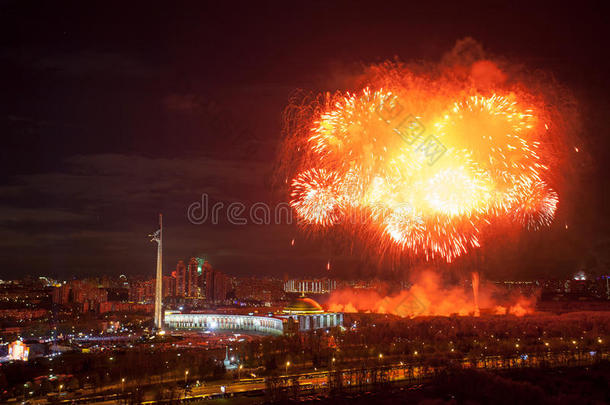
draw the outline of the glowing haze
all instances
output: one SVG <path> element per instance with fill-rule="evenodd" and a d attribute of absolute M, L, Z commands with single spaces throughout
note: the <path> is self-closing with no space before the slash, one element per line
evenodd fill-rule
<path fill-rule="evenodd" d="M 527 297 L 517 294 L 502 297 L 502 290 L 491 285 L 486 285 L 474 302 L 472 296 L 462 286 L 444 287 L 441 282 L 439 275 L 431 271 L 425 271 L 417 275 L 414 283 L 410 289 L 387 295 L 377 290 L 346 288 L 334 291 L 330 295 L 325 306 L 331 311 L 345 312 L 349 313 L 364 312 L 391 314 L 403 317 L 426 316 L 449 316 L 455 314 L 463 316 L 473 315 L 480 316 L 479 304 L 485 310 L 487 314 L 500 315 L 510 314 L 520 316 L 535 312 L 536 296 Z"/>
<path fill-rule="evenodd" d="M 552 109 L 541 96 L 521 83 L 506 84 L 502 73 L 489 62 L 484 61 L 473 65 L 471 72 L 493 72 L 477 82 L 453 71 L 435 75 L 415 72 L 401 65 L 389 63 L 369 68 L 354 91 L 321 94 L 305 103 L 291 105 L 286 111 L 285 178 L 293 207 L 302 224 L 315 232 L 335 229 L 367 240 L 383 249 L 431 260 L 437 257 L 449 262 L 482 245 L 486 235 L 499 229 L 522 228 L 533 231 L 552 224 L 559 202 L 559 196 L 552 186 L 555 166 L 559 161 L 552 145 L 562 138 L 560 125 L 554 125 Z"/>

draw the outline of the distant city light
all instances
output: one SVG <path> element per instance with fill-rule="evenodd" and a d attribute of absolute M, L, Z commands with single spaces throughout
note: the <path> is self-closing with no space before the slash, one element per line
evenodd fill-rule
<path fill-rule="evenodd" d="M 573 279 L 579 281 L 585 281 L 587 279 L 585 274 L 584 271 L 580 271 L 574 275 Z"/>

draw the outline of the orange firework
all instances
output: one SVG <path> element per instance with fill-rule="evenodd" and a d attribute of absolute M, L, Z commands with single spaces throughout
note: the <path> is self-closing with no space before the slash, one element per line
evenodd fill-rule
<path fill-rule="evenodd" d="M 341 218 L 345 204 L 345 199 L 341 191 L 342 181 L 335 172 L 330 172 L 324 169 L 312 169 L 299 174 L 292 183 L 293 188 L 291 205 L 295 208 L 299 216 L 309 223 L 327 226 L 334 225 Z"/>
<path fill-rule="evenodd" d="M 359 218 L 361 223 L 351 225 L 356 229 L 367 228 L 367 235 L 375 235 L 376 244 L 431 259 L 439 256 L 449 262 L 481 244 L 482 231 L 501 219 L 532 229 L 550 225 L 558 205 L 558 194 L 549 187 L 550 162 L 543 160 L 550 155 L 545 137 L 549 126 L 543 109 L 529 104 L 534 98 L 522 91 L 497 90 L 486 95 L 460 82 L 428 78 L 405 74 L 409 80 L 397 78 L 393 71 L 377 69 L 377 78 L 358 92 L 323 96 L 303 108 L 310 113 L 295 116 L 290 124 L 291 156 L 284 156 L 293 163 L 290 185 L 291 205 L 305 226 L 329 228 L 340 223 L 347 224 L 346 217 Z M 384 87 L 372 88 L 373 83 L 382 83 Z"/>

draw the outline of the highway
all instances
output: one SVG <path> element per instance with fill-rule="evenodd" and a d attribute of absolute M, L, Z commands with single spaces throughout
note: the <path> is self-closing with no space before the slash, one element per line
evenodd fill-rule
<path fill-rule="evenodd" d="M 342 389 L 369 387 L 377 383 L 392 384 L 402 384 L 406 386 L 415 386 L 427 381 L 446 366 L 434 367 L 411 363 L 393 362 L 383 364 L 380 362 L 378 366 L 365 368 L 357 367 L 304 372 L 280 375 L 276 377 L 254 378 L 246 378 L 235 381 L 216 382 L 199 386 L 191 385 L 187 391 L 183 389 L 175 392 L 180 399 L 193 400 L 226 396 L 250 396 L 263 395 L 269 386 L 274 386 L 276 391 L 288 390 L 299 395 L 323 395 L 333 388 L 330 384 L 341 385 Z M 527 367 L 540 367 L 542 362 L 551 367 L 592 364 L 596 359 L 586 353 L 578 357 L 571 353 L 549 353 L 541 355 L 521 355 L 509 358 L 498 356 L 488 356 L 473 362 L 467 358 L 457 361 L 462 368 L 473 368 L 494 370 Z M 133 384 L 123 384 L 119 383 L 102 387 L 105 394 L 95 393 L 91 390 L 80 390 L 78 396 L 66 393 L 58 403 L 118 403 L 121 397 L 128 398 L 135 387 Z M 170 385 L 174 387 L 181 382 L 182 378 L 172 377 L 139 388 L 145 391 L 159 385 L 169 388 Z M 49 403 L 45 397 L 28 400 L 32 404 L 42 404 Z M 145 403 L 156 404 L 165 401 L 155 401 L 148 396 L 144 398 Z M 608 354 L 602 354 L 599 358 L 608 359 Z M 297 381 L 299 386 L 292 386 Z"/>

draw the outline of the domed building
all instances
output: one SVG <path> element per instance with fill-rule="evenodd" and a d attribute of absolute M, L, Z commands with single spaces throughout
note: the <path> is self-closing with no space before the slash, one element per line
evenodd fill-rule
<path fill-rule="evenodd" d="M 313 299 L 304 297 L 300 297 L 291 301 L 283 310 L 283 312 L 291 315 L 296 314 L 312 314 L 323 313 L 324 311 L 320 304 Z"/>
<path fill-rule="evenodd" d="M 288 319 L 292 319 L 293 322 L 298 323 L 298 332 L 342 326 L 343 321 L 343 313 L 331 313 L 325 312 L 321 305 L 311 298 L 304 297 L 300 297 L 293 300 L 283 309 L 284 317 Z"/>

